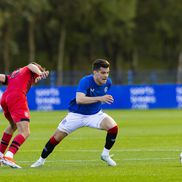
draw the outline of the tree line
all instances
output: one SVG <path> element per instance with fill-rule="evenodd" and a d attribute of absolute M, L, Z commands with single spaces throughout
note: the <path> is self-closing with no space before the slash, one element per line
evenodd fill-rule
<path fill-rule="evenodd" d="M 182 1 L 178 0 L 83 0 L 31 0 L 27 1 L 23 0 L 0 0 L 0 71 L 7 73 L 13 69 L 33 61 L 36 61 L 52 70 L 56 70 L 58 74 L 58 83 L 62 82 L 62 75 L 63 71 L 86 70 L 90 70 L 92 61 L 97 58 L 104 58 L 110 60 L 112 68 L 119 75 L 122 70 L 127 69 L 134 71 L 143 69 L 160 68 L 181 70 L 182 60 L 180 58 L 182 54 L 182 18 L 181 14 L 182 10 Z"/>

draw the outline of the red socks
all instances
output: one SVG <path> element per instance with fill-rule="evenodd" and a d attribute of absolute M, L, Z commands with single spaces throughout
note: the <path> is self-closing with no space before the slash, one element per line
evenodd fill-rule
<path fill-rule="evenodd" d="M 1 140 L 0 147 L 0 152 L 4 154 L 4 153 L 6 150 L 12 137 L 12 135 L 4 132 Z"/>
<path fill-rule="evenodd" d="M 55 140 L 54 136 L 52 136 L 48 142 L 46 144 L 41 154 L 41 156 L 43 159 L 47 158 L 49 154 L 53 151 L 55 147 L 59 142 Z"/>
<path fill-rule="evenodd" d="M 23 135 L 19 134 L 17 135 L 16 135 L 9 148 L 8 151 L 10 151 L 14 154 L 18 151 L 19 147 L 24 143 L 25 139 Z"/>
<path fill-rule="evenodd" d="M 118 127 L 116 124 L 116 126 L 108 130 L 107 133 L 106 139 L 105 148 L 109 150 L 111 149 L 115 142 L 115 140 L 117 136 L 118 131 Z"/>

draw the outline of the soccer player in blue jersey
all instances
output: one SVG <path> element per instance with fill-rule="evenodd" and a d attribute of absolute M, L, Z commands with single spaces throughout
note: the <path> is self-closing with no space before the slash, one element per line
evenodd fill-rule
<path fill-rule="evenodd" d="M 69 111 L 67 115 L 60 123 L 57 129 L 53 135 L 46 144 L 42 152 L 40 158 L 36 162 L 31 165 L 31 167 L 38 167 L 43 165 L 45 161 L 48 156 L 53 150 L 57 144 L 61 141 L 68 135 L 77 129 L 85 126 L 98 129 L 107 131 L 105 145 L 103 150 L 101 154 L 101 159 L 106 162 L 110 166 L 116 166 L 116 162 L 111 158 L 109 154 L 110 150 L 115 142 L 116 137 L 118 132 L 118 127 L 114 119 L 102 111 L 102 104 L 105 103 L 109 104 L 113 103 L 114 99 L 113 99 L 112 95 L 107 94 L 107 92 L 110 88 L 112 83 L 109 77 L 110 65 L 108 61 L 103 59 L 96 59 L 93 64 L 93 74 L 86 76 L 81 79 L 77 88 L 76 94 L 76 98 L 70 101 Z"/>

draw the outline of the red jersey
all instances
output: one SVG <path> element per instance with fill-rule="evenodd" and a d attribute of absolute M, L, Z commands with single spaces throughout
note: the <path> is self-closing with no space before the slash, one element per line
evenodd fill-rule
<path fill-rule="evenodd" d="M 33 84 L 34 82 L 35 84 L 35 78 L 39 76 L 38 75 L 34 73 L 30 70 L 28 70 L 30 69 L 26 66 L 21 68 L 17 70 L 16 70 L 10 75 L 7 76 L 7 88 L 5 92 L 6 92 L 10 93 L 15 91 L 22 92 L 26 95 L 29 90 Z"/>
<path fill-rule="evenodd" d="M 15 122 L 25 121 L 29 121 L 30 115 L 27 100 L 26 95 L 29 90 L 34 82 L 35 82 L 35 79 L 38 75 L 34 73 L 26 66 L 24 67 L 19 69 L 15 71 L 10 75 L 7 76 L 6 79 L 7 88 L 5 92 L 3 94 L 1 100 L 1 106 L 2 106 L 5 117 L 10 121 L 12 120 Z"/>

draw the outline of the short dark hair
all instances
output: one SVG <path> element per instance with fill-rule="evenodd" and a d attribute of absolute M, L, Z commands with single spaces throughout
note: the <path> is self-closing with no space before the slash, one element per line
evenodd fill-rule
<path fill-rule="evenodd" d="M 103 68 L 107 68 L 111 65 L 110 64 L 107 60 L 103 59 L 97 59 L 93 62 L 92 69 L 93 70 L 99 70 L 102 66 Z"/>

